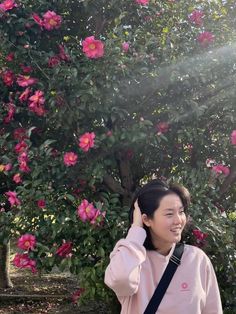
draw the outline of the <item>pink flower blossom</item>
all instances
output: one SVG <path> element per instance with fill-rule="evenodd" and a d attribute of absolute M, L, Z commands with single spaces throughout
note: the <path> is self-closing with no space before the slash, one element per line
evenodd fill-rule
<path fill-rule="evenodd" d="M 197 229 L 195 229 L 192 231 L 194 236 L 199 240 L 201 241 L 205 239 L 208 235 L 209 234 L 204 233 Z"/>
<path fill-rule="evenodd" d="M 142 5 L 148 5 L 149 4 L 149 0 L 135 0 L 136 3 Z"/>
<path fill-rule="evenodd" d="M 60 44 L 59 47 L 59 54 L 58 56 L 61 60 L 66 61 L 70 61 L 70 56 L 67 54 L 66 54 L 64 46 Z"/>
<path fill-rule="evenodd" d="M 82 292 L 83 294 L 85 290 L 84 288 L 80 288 L 76 290 L 72 295 L 72 300 L 73 304 L 77 304 L 78 300 L 81 296 Z"/>
<path fill-rule="evenodd" d="M 72 242 L 65 242 L 57 249 L 56 254 L 63 258 L 66 258 L 71 256 L 72 254 Z"/>
<path fill-rule="evenodd" d="M 122 48 L 123 52 L 127 53 L 129 49 L 129 43 L 127 42 L 123 42 L 122 44 Z"/>
<path fill-rule="evenodd" d="M 229 167 L 225 166 L 221 164 L 217 164 L 219 165 L 216 165 L 212 167 L 212 171 L 215 172 L 216 175 L 218 175 L 222 174 L 226 176 L 228 176 L 230 172 L 230 171 Z"/>
<path fill-rule="evenodd" d="M 77 209 L 77 213 L 81 220 L 84 222 L 88 220 L 91 221 L 95 217 L 97 210 L 93 205 L 93 203 L 89 203 L 88 200 L 84 199 L 78 207 Z"/>
<path fill-rule="evenodd" d="M 17 80 L 18 85 L 22 87 L 26 87 L 34 84 L 37 83 L 38 80 L 35 78 L 31 78 L 30 76 L 24 75 L 18 75 Z"/>
<path fill-rule="evenodd" d="M 29 101 L 34 103 L 38 105 L 43 105 L 45 103 L 44 92 L 40 90 L 37 90 L 29 99 Z"/>
<path fill-rule="evenodd" d="M 17 145 L 16 143 L 15 149 L 14 147 L 16 153 L 19 154 L 23 152 L 27 151 L 28 147 L 28 145 L 23 141 L 19 142 Z"/>
<path fill-rule="evenodd" d="M 21 162 L 20 162 L 19 166 L 19 170 L 26 173 L 30 172 L 31 170 L 27 163 L 28 162 L 23 161 Z"/>
<path fill-rule="evenodd" d="M 46 204 L 46 203 L 44 199 L 39 199 L 37 202 L 37 206 L 40 208 L 45 208 Z"/>
<path fill-rule="evenodd" d="M 34 13 L 33 12 L 32 17 L 37 24 L 42 28 L 44 26 L 44 22 L 43 21 L 39 16 L 38 14 Z"/>
<path fill-rule="evenodd" d="M 163 134 L 168 132 L 169 131 L 170 125 L 166 122 L 160 122 L 156 125 L 156 129 L 158 133 L 159 134 Z"/>
<path fill-rule="evenodd" d="M 10 203 L 12 208 L 13 205 L 14 206 L 19 206 L 21 203 L 17 196 L 17 193 L 13 191 L 9 191 L 4 194 L 8 196 L 8 200 Z"/>
<path fill-rule="evenodd" d="M 94 145 L 95 133 L 93 132 L 90 133 L 88 132 L 84 134 L 79 138 L 80 144 L 79 142 L 79 147 L 85 152 L 87 152 L 90 148 L 94 147 Z"/>
<path fill-rule="evenodd" d="M 73 152 L 68 152 L 64 154 L 64 164 L 67 166 L 74 166 L 77 162 L 78 158 L 77 154 L 76 154 Z"/>
<path fill-rule="evenodd" d="M 62 19 L 60 15 L 58 15 L 53 11 L 47 11 L 43 16 L 43 25 L 45 29 L 50 30 L 56 29 L 60 28 L 62 21 Z"/>
<path fill-rule="evenodd" d="M 206 242 L 206 237 L 207 239 L 208 235 L 207 233 L 203 233 L 203 232 L 197 229 L 194 229 L 192 232 L 196 239 L 196 244 L 198 247 L 202 247 L 204 246 Z"/>
<path fill-rule="evenodd" d="M 88 58 L 94 59 L 102 57 L 104 54 L 104 45 L 101 40 L 97 40 L 93 37 L 95 36 L 91 36 L 86 38 L 82 41 L 83 51 Z"/>
<path fill-rule="evenodd" d="M 15 56 L 14 52 L 12 52 L 8 54 L 5 59 L 6 59 L 7 62 L 9 62 L 13 61 Z"/>
<path fill-rule="evenodd" d="M 31 90 L 28 86 L 21 94 L 19 97 L 19 99 L 21 103 L 27 100 L 28 100 L 29 96 L 31 92 Z"/>
<path fill-rule="evenodd" d="M 13 135 L 13 136 L 15 140 L 19 140 L 21 141 L 28 138 L 28 136 L 26 134 L 27 130 L 26 132 L 26 129 L 22 128 L 18 128 L 14 130 Z"/>
<path fill-rule="evenodd" d="M 48 67 L 54 68 L 56 66 L 60 64 L 60 60 L 59 56 L 53 56 L 49 58 L 48 61 Z"/>
<path fill-rule="evenodd" d="M 5 165 L 4 170 L 5 171 L 7 172 L 11 170 L 12 169 L 12 165 L 13 164 L 9 163 Z"/>
<path fill-rule="evenodd" d="M 93 218 L 90 222 L 92 224 L 100 225 L 103 224 L 105 216 L 106 216 L 106 211 L 101 212 L 98 208 L 97 210 L 94 217 Z"/>
<path fill-rule="evenodd" d="M 30 234 L 26 234 L 22 235 L 18 240 L 17 243 L 17 247 L 23 250 L 33 250 L 35 248 L 36 242 L 36 237 L 34 235 Z"/>
<path fill-rule="evenodd" d="M 17 6 L 14 0 L 7 0 L 3 1 L 0 5 L 0 10 L 7 11 L 12 9 Z"/>
<path fill-rule="evenodd" d="M 13 260 L 13 264 L 15 267 L 22 268 L 26 268 L 31 269 L 31 270 L 34 274 L 36 271 L 36 261 L 32 259 L 29 258 L 28 254 L 24 253 L 24 254 L 17 253 L 14 258 Z"/>
<path fill-rule="evenodd" d="M 231 143 L 232 145 L 236 145 L 236 130 L 233 130 L 231 134 Z"/>
<path fill-rule="evenodd" d="M 12 70 L 6 70 L 1 73 L 1 77 L 5 85 L 10 86 L 12 86 L 14 82 L 15 78 L 15 76 Z"/>
<path fill-rule="evenodd" d="M 13 176 L 13 181 L 17 184 L 22 183 L 22 181 L 20 173 L 18 173 Z"/>
<path fill-rule="evenodd" d="M 8 111 L 7 115 L 4 119 L 4 123 L 8 124 L 9 123 L 14 119 L 14 115 L 16 111 L 15 105 L 13 103 L 9 103 L 8 106 Z"/>
<path fill-rule="evenodd" d="M 21 70 L 22 68 L 23 73 L 28 74 L 32 72 L 33 70 L 34 69 L 30 66 L 24 65 L 25 64 L 20 64 Z"/>
<path fill-rule="evenodd" d="M 215 37 L 211 32 L 205 31 L 201 33 L 197 36 L 197 40 L 203 48 L 205 48 L 209 46 L 209 44 L 210 44 L 214 41 Z"/>
<path fill-rule="evenodd" d="M 46 114 L 46 110 L 45 107 L 41 104 L 39 104 L 35 102 L 30 102 L 32 103 L 29 103 L 28 107 L 30 111 L 34 112 L 36 115 L 40 116 L 44 116 Z"/>
<path fill-rule="evenodd" d="M 202 26 L 203 24 L 203 19 L 204 13 L 200 10 L 194 10 L 189 16 L 189 20 L 194 24 L 198 26 Z"/>

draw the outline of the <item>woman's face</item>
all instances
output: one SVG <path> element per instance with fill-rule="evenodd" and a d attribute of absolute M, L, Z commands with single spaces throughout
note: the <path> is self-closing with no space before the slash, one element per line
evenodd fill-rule
<path fill-rule="evenodd" d="M 183 204 L 179 196 L 175 193 L 164 196 L 161 201 L 160 205 L 154 212 L 153 218 L 149 218 L 145 215 L 143 215 L 143 220 L 144 224 L 150 228 L 150 232 L 153 243 L 155 247 L 159 247 L 171 245 L 180 241 L 181 239 L 181 235 L 186 223 L 186 216 L 184 210 Z"/>

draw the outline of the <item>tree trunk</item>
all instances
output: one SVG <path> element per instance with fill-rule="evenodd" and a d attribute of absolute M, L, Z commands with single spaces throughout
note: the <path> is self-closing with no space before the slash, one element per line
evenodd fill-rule
<path fill-rule="evenodd" d="M 10 242 L 6 243 L 8 244 L 0 244 L 0 288 L 9 288 L 13 287 L 13 285 L 10 279 Z"/>

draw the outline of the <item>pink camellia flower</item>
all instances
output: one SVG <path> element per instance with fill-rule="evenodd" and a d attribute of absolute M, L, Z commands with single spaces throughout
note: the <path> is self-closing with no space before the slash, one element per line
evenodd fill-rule
<path fill-rule="evenodd" d="M 77 304 L 78 301 L 81 296 L 82 292 L 83 294 L 85 290 L 84 288 L 80 288 L 76 290 L 72 295 L 72 302 L 73 304 Z"/>
<path fill-rule="evenodd" d="M 205 48 L 209 46 L 209 44 L 213 42 L 215 37 L 211 32 L 205 31 L 201 33 L 197 36 L 197 40 L 203 48 Z"/>
<path fill-rule="evenodd" d="M 229 167 L 225 166 L 221 164 L 217 164 L 219 165 L 216 165 L 212 167 L 212 171 L 216 173 L 215 174 L 219 175 L 222 174 L 226 176 L 228 176 L 230 172 L 230 171 Z"/>
<path fill-rule="evenodd" d="M 46 204 L 46 203 L 44 199 L 39 199 L 37 202 L 37 206 L 40 208 L 45 208 Z"/>
<path fill-rule="evenodd" d="M 33 12 L 32 17 L 37 24 L 42 28 L 44 26 L 44 22 L 43 21 L 39 16 L 38 14 L 34 13 Z"/>
<path fill-rule="evenodd" d="M 157 129 L 158 134 L 163 134 L 168 132 L 170 127 L 170 125 L 166 122 L 161 122 L 157 124 L 156 127 L 156 131 Z"/>
<path fill-rule="evenodd" d="M 24 75 L 18 75 L 17 80 L 18 85 L 22 87 L 26 87 L 34 84 L 37 83 L 38 80 L 35 78 L 31 78 L 30 76 Z"/>
<path fill-rule="evenodd" d="M 71 257 L 72 253 L 72 242 L 65 242 L 57 249 L 56 254 L 63 258 Z"/>
<path fill-rule="evenodd" d="M 36 242 L 36 237 L 34 235 L 30 234 L 26 234 L 22 235 L 18 240 L 17 243 L 17 247 L 23 250 L 33 250 L 35 248 Z"/>
<path fill-rule="evenodd" d="M 56 29 L 60 28 L 62 21 L 62 20 L 61 16 L 57 15 L 54 11 L 47 11 L 43 16 L 43 25 L 45 29 L 49 30 Z"/>
<path fill-rule="evenodd" d="M 94 216 L 90 222 L 91 224 L 96 225 L 102 225 L 104 221 L 106 215 L 106 211 L 101 212 L 98 208 Z"/>
<path fill-rule="evenodd" d="M 4 194 L 8 196 L 8 200 L 10 203 L 12 208 L 13 205 L 14 206 L 19 206 L 21 203 L 17 196 L 17 193 L 13 191 L 9 191 Z"/>
<path fill-rule="evenodd" d="M 77 213 L 81 220 L 84 222 L 88 220 L 91 221 L 95 217 L 97 210 L 93 205 L 93 203 L 89 203 L 88 200 L 84 199 L 78 207 L 77 209 Z"/>
<path fill-rule="evenodd" d="M 8 172 L 9 171 L 12 169 L 12 164 L 10 163 L 6 164 L 4 167 L 4 171 Z"/>
<path fill-rule="evenodd" d="M 28 86 L 21 94 L 19 97 L 19 99 L 21 103 L 27 100 L 28 100 L 29 96 L 30 96 L 31 90 Z"/>
<path fill-rule="evenodd" d="M 204 13 L 200 10 L 194 10 L 189 16 L 189 20 L 194 24 L 198 26 L 202 26 L 203 24 L 203 19 Z"/>
<path fill-rule="evenodd" d="M 201 248 L 202 247 L 204 246 L 206 242 L 206 237 L 207 239 L 208 235 L 207 233 L 203 233 L 203 232 L 197 229 L 194 229 L 192 232 L 196 239 L 196 245 Z"/>
<path fill-rule="evenodd" d="M 136 3 L 142 5 L 147 5 L 149 2 L 149 0 L 135 0 Z"/>
<path fill-rule="evenodd" d="M 99 58 L 103 56 L 104 54 L 104 45 L 102 41 L 101 40 L 97 40 L 93 37 L 95 36 L 91 36 L 86 38 L 82 41 L 83 51 L 88 58 L 93 59 Z"/>
<path fill-rule="evenodd" d="M 21 162 L 20 162 L 19 166 L 19 170 L 26 173 L 30 172 L 31 170 L 28 165 L 27 162 L 23 161 Z"/>
<path fill-rule="evenodd" d="M 8 124 L 9 123 L 14 119 L 14 115 L 16 111 L 15 105 L 13 103 L 9 103 L 8 106 L 8 111 L 7 115 L 4 119 L 4 123 Z"/>
<path fill-rule="evenodd" d="M 127 53 L 129 49 L 129 43 L 127 42 L 123 42 L 122 44 L 122 48 L 123 52 Z"/>
<path fill-rule="evenodd" d="M 17 184 L 22 183 L 22 181 L 20 173 L 18 173 L 13 176 L 13 181 Z"/>
<path fill-rule="evenodd" d="M 74 166 L 77 162 L 78 158 L 77 154 L 76 154 L 73 152 L 68 152 L 64 154 L 64 164 L 67 166 Z"/>
<path fill-rule="evenodd" d="M 36 115 L 40 116 L 44 116 L 46 114 L 46 110 L 43 105 L 39 104 L 35 102 L 30 102 L 32 103 L 29 103 L 28 107 L 30 111 L 34 112 Z"/>
<path fill-rule="evenodd" d="M 12 9 L 17 6 L 14 0 L 7 0 L 3 1 L 0 5 L 0 10 L 7 11 Z"/>
<path fill-rule="evenodd" d="M 15 56 L 14 52 L 12 52 L 8 54 L 5 59 L 8 63 L 9 62 L 13 61 Z"/>
<path fill-rule="evenodd" d="M 40 90 L 37 90 L 29 99 L 29 101 L 34 103 L 38 105 L 43 105 L 45 103 L 44 92 Z"/>
<path fill-rule="evenodd" d="M 12 86 L 14 82 L 15 78 L 15 76 L 12 70 L 6 70 L 1 73 L 1 77 L 5 85 L 10 86 Z"/>
<path fill-rule="evenodd" d="M 204 233 L 197 229 L 195 229 L 192 231 L 193 235 L 199 240 L 202 241 L 209 235 L 205 233 Z"/>
<path fill-rule="evenodd" d="M 90 148 L 94 147 L 94 145 L 95 133 L 93 132 L 90 133 L 88 132 L 84 134 L 79 138 L 80 144 L 79 142 L 79 146 L 83 151 L 87 152 Z"/>
<path fill-rule="evenodd" d="M 53 56 L 49 58 L 48 61 L 48 67 L 54 68 L 55 66 L 59 65 L 61 61 L 60 62 L 60 58 L 57 56 Z"/>
<path fill-rule="evenodd" d="M 23 141 L 23 140 L 28 138 L 28 136 L 26 134 L 27 130 L 26 132 L 26 129 L 22 128 L 18 128 L 14 130 L 13 135 L 14 139 L 17 140 Z"/>
<path fill-rule="evenodd" d="M 14 266 L 18 268 L 29 268 L 34 274 L 36 271 L 36 261 L 32 259 L 30 259 L 27 253 L 22 254 L 18 253 L 17 253 L 12 261 Z"/>
<path fill-rule="evenodd" d="M 28 66 L 23 64 L 20 64 L 21 70 L 22 68 L 23 73 L 28 74 L 32 72 L 33 70 L 32 66 Z"/>
<path fill-rule="evenodd" d="M 64 46 L 60 44 L 59 47 L 59 53 L 58 58 L 59 56 L 60 60 L 66 61 L 70 61 L 70 56 L 67 54 L 66 54 Z"/>
<path fill-rule="evenodd" d="M 15 149 L 14 147 L 16 153 L 19 154 L 26 151 L 28 149 L 28 145 L 23 141 L 19 142 L 17 145 L 16 143 Z"/>
<path fill-rule="evenodd" d="M 233 130 L 231 134 L 231 143 L 232 145 L 236 145 L 236 130 Z"/>

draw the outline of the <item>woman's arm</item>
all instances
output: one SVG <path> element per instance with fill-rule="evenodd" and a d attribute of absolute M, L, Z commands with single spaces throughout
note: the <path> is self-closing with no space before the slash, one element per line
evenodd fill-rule
<path fill-rule="evenodd" d="M 126 238 L 119 241 L 110 255 L 110 263 L 107 268 L 105 274 L 105 281 L 106 285 L 110 287 L 116 294 L 118 296 L 122 297 L 126 296 L 130 296 L 136 293 L 138 289 L 140 279 L 140 275 L 142 264 L 146 258 L 146 250 L 143 245 L 144 241 L 146 237 L 146 232 L 141 226 L 133 225 L 130 229 Z"/>
<path fill-rule="evenodd" d="M 207 283 L 206 300 L 206 304 L 202 314 L 223 314 L 222 306 L 221 301 L 216 275 L 210 260 L 207 266 Z"/>

